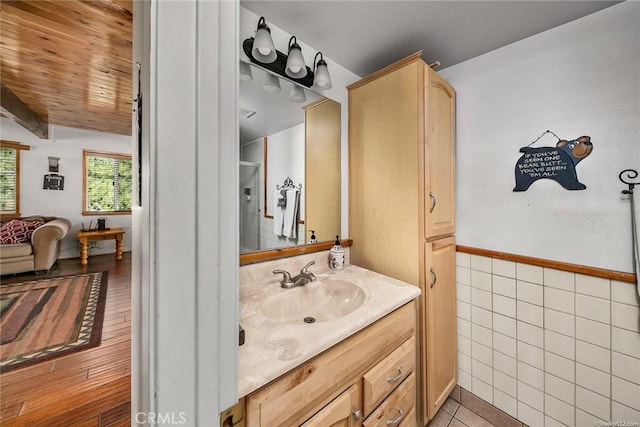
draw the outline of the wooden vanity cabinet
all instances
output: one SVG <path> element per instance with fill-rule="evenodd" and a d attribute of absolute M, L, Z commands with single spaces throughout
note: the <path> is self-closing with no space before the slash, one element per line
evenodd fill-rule
<path fill-rule="evenodd" d="M 417 371 L 418 416 L 423 426 L 433 417 L 456 382 L 455 275 L 455 190 L 455 90 L 422 60 L 420 51 L 349 86 L 349 227 L 352 240 L 351 263 L 421 287 L 417 341 L 420 359 Z M 437 285 L 430 286 L 433 276 L 437 276 Z"/>
<path fill-rule="evenodd" d="M 249 395 L 245 399 L 245 427 L 301 426 L 312 427 L 379 425 L 372 421 L 377 418 L 386 426 L 388 420 L 398 420 L 397 426 L 403 422 L 412 427 L 415 422 L 415 397 L 411 398 L 411 393 L 415 393 L 415 372 L 416 349 L 415 342 L 416 302 L 412 301 L 312 359 Z M 406 421 L 410 415 L 414 417 L 410 422 Z"/>

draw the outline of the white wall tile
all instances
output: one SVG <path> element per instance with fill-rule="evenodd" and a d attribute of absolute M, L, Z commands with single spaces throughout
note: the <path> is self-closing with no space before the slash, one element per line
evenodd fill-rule
<path fill-rule="evenodd" d="M 566 291 L 545 287 L 544 290 L 544 304 L 545 308 L 547 308 L 571 314 L 574 314 L 575 310 L 574 293 Z"/>
<path fill-rule="evenodd" d="M 537 389 L 542 391 L 544 388 L 544 376 L 543 371 L 534 367 L 519 361 L 518 362 L 518 381 L 529 385 Z M 520 400 L 526 400 L 521 398 L 520 393 L 517 398 Z"/>
<path fill-rule="evenodd" d="M 516 263 L 512 261 L 497 259 L 493 258 L 492 261 L 492 271 L 494 275 L 506 277 L 515 278 L 516 276 Z"/>
<path fill-rule="evenodd" d="M 526 404 L 521 401 L 518 401 L 518 413 L 517 420 L 521 421 L 529 426 L 533 427 L 544 426 L 544 417 L 543 413 L 532 408 Z"/>
<path fill-rule="evenodd" d="M 635 384 L 616 377 L 612 377 L 611 385 L 612 389 L 612 399 L 626 406 L 640 410 L 640 385 Z"/>
<path fill-rule="evenodd" d="M 553 396 L 569 404 L 574 405 L 575 403 L 575 384 L 571 382 L 545 372 L 545 393 Z"/>
<path fill-rule="evenodd" d="M 544 367 L 544 353 L 543 349 L 536 347 L 521 341 L 517 341 L 517 354 L 518 360 L 538 368 L 542 370 Z"/>
<path fill-rule="evenodd" d="M 540 348 L 544 347 L 544 329 L 521 321 L 517 321 L 517 339 Z"/>
<path fill-rule="evenodd" d="M 534 284 L 518 280 L 517 283 L 517 299 L 520 301 L 524 301 L 532 304 L 539 305 L 543 305 L 543 286 L 538 284 Z"/>
<path fill-rule="evenodd" d="M 493 387 L 513 397 L 517 397 L 517 380 L 513 377 L 506 374 L 494 368 L 493 375 Z"/>
<path fill-rule="evenodd" d="M 492 258 L 484 256 L 477 255 L 471 254 L 471 267 L 472 269 L 490 273 L 492 272 Z"/>
<path fill-rule="evenodd" d="M 607 349 L 577 340 L 576 343 L 576 356 L 575 360 L 580 363 L 584 364 L 608 373 L 610 372 L 611 355 L 611 351 Z"/>
<path fill-rule="evenodd" d="M 625 379 L 634 383 L 640 385 L 640 359 L 621 354 L 614 351 L 612 354 L 612 375 Z"/>
<path fill-rule="evenodd" d="M 475 306 L 471 306 L 471 322 L 488 328 L 492 328 L 492 315 L 491 311 Z"/>
<path fill-rule="evenodd" d="M 467 390 L 471 390 L 472 388 L 472 378 L 471 374 L 458 369 L 458 385 L 463 388 Z"/>
<path fill-rule="evenodd" d="M 517 355 L 517 341 L 513 338 L 494 332 L 493 337 L 493 349 L 494 349 L 504 354 L 515 358 Z"/>
<path fill-rule="evenodd" d="M 466 320 L 471 320 L 471 307 L 470 303 L 466 303 L 458 300 L 456 303 L 456 309 L 457 309 L 456 313 L 458 317 L 463 319 Z"/>
<path fill-rule="evenodd" d="M 576 317 L 576 338 L 605 348 L 610 348 L 611 342 L 611 329 L 609 325 L 604 323 L 596 322 L 587 319 Z"/>
<path fill-rule="evenodd" d="M 492 348 L 492 330 L 481 326 L 476 324 L 472 324 L 472 341 L 475 341 Z"/>
<path fill-rule="evenodd" d="M 575 314 L 577 316 L 608 324 L 610 323 L 610 301 L 607 299 L 593 297 L 580 294 L 576 294 L 575 307 Z"/>
<path fill-rule="evenodd" d="M 610 299 L 610 280 L 603 278 L 581 274 L 576 274 L 575 280 L 576 280 L 575 291 L 578 293 L 606 299 Z"/>
<path fill-rule="evenodd" d="M 565 424 L 569 426 L 575 426 L 575 413 L 573 405 L 571 405 L 556 398 L 550 395 L 545 395 L 545 414 L 550 416 L 555 419 L 560 421 Z"/>
<path fill-rule="evenodd" d="M 516 316 L 516 300 L 514 299 L 493 293 L 493 311 L 508 317 L 515 318 Z"/>
<path fill-rule="evenodd" d="M 516 268 L 516 279 L 532 283 L 543 284 L 543 268 L 538 266 L 534 266 L 529 264 L 517 263 Z"/>
<path fill-rule="evenodd" d="M 484 382 L 490 385 L 494 384 L 493 383 L 493 368 L 477 360 L 472 359 L 472 375 L 474 379 L 479 379 Z"/>
<path fill-rule="evenodd" d="M 515 338 L 517 330 L 515 317 L 509 317 L 493 312 L 493 327 L 494 331 L 511 337 Z"/>
<path fill-rule="evenodd" d="M 591 391 L 595 392 L 606 397 L 610 397 L 611 395 L 610 391 L 611 379 L 611 375 L 609 374 L 580 363 L 576 363 L 576 384 Z"/>
<path fill-rule="evenodd" d="M 575 361 L 575 341 L 573 338 L 547 330 L 545 330 L 545 350 L 556 354 Z"/>
<path fill-rule="evenodd" d="M 524 382 L 518 381 L 518 400 L 524 402 L 531 407 L 540 411 L 544 411 L 544 393 L 540 390 L 536 388 L 530 386 Z"/>
<path fill-rule="evenodd" d="M 480 307 L 484 308 L 490 311 L 492 310 L 492 293 L 476 288 L 471 287 L 471 304 Z"/>
<path fill-rule="evenodd" d="M 492 280 L 493 288 L 493 292 L 504 296 L 512 298 L 516 298 L 516 280 L 512 278 L 499 276 L 494 275 Z"/>
<path fill-rule="evenodd" d="M 465 285 L 457 282 L 456 287 L 456 297 L 457 301 L 461 301 L 467 303 L 471 303 L 471 295 L 470 286 Z"/>
<path fill-rule="evenodd" d="M 547 351 L 545 351 L 545 371 L 549 373 L 559 377 L 570 382 L 575 382 L 575 362 L 571 360 Z"/>
<path fill-rule="evenodd" d="M 526 322 L 536 326 L 543 327 L 543 307 L 531 304 L 521 301 L 517 301 L 517 312 L 516 317 L 518 320 Z"/>
<path fill-rule="evenodd" d="M 545 308 L 544 313 L 544 325 L 546 329 L 573 337 L 575 336 L 575 318 L 573 315 Z"/>
<path fill-rule="evenodd" d="M 634 284 L 626 282 L 611 280 L 611 300 L 621 303 L 633 305 L 637 306 L 638 304 L 636 287 Z"/>
<path fill-rule="evenodd" d="M 633 331 L 637 333 L 640 332 L 640 307 L 613 302 L 611 304 L 611 324 L 617 327 Z"/>
<path fill-rule="evenodd" d="M 485 383 L 476 377 L 474 376 L 472 379 L 472 387 L 471 389 L 472 393 L 491 404 L 493 403 L 493 387 L 490 385 Z"/>
<path fill-rule="evenodd" d="M 567 425 L 550 417 L 548 414 L 545 414 L 544 421 L 544 427 L 566 427 Z"/>
<path fill-rule="evenodd" d="M 459 266 L 456 266 L 456 282 L 462 284 L 470 286 L 471 284 L 471 270 L 472 269 Z"/>
<path fill-rule="evenodd" d="M 567 291 L 573 292 L 575 289 L 575 274 L 571 272 L 564 271 L 551 268 L 544 268 L 544 285 L 547 287 L 551 287 Z"/>
<path fill-rule="evenodd" d="M 591 391 L 576 385 L 576 407 L 603 420 L 610 420 L 610 400 L 607 398 Z"/>
<path fill-rule="evenodd" d="M 470 254 L 466 253 L 458 252 L 456 252 L 456 264 L 457 266 L 470 267 Z"/>
<path fill-rule="evenodd" d="M 579 409 L 576 409 L 576 426 L 589 426 L 606 425 L 604 424 L 597 424 L 600 422 L 604 423 L 604 421 L 593 415 L 583 411 Z M 615 417 L 614 415 L 614 419 L 616 419 Z"/>
<path fill-rule="evenodd" d="M 612 350 L 634 357 L 638 357 L 640 354 L 640 334 L 635 332 L 615 327 L 611 327 L 611 334 L 612 342 L 611 340 Z"/>
<path fill-rule="evenodd" d="M 471 345 L 471 340 L 468 338 L 464 337 L 460 335 L 457 335 L 457 343 L 458 351 L 469 356 L 471 356 L 472 352 Z"/>
<path fill-rule="evenodd" d="M 612 401 L 612 419 L 619 421 L 635 422 L 637 423 L 640 418 L 640 410 L 631 408 L 614 401 Z"/>
<path fill-rule="evenodd" d="M 492 277 L 490 273 L 488 273 L 471 269 L 471 286 L 475 288 L 483 289 L 483 290 L 491 292 Z"/>
<path fill-rule="evenodd" d="M 479 361 L 489 366 L 493 366 L 492 350 L 491 348 L 483 345 L 476 342 L 472 342 L 471 347 L 472 347 L 472 351 L 471 355 L 472 359 Z"/>
<path fill-rule="evenodd" d="M 471 357 L 467 355 L 460 352 L 459 351 L 457 356 L 458 362 L 458 369 L 466 372 L 470 374 L 471 374 L 472 370 L 472 361 Z"/>
<path fill-rule="evenodd" d="M 514 418 L 517 418 L 517 400 L 513 397 L 494 388 L 494 405 L 501 410 Z"/>
<path fill-rule="evenodd" d="M 517 377 L 517 362 L 515 358 L 504 354 L 497 351 L 493 351 L 493 355 L 494 369 L 498 370 L 512 377 Z"/>
<path fill-rule="evenodd" d="M 459 317 L 457 317 L 457 330 L 458 334 L 463 336 L 467 338 L 471 338 L 471 322 L 467 320 L 465 320 Z"/>

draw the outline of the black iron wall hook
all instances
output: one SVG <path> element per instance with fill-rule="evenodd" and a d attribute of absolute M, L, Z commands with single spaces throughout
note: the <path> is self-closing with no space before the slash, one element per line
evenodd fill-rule
<path fill-rule="evenodd" d="M 619 177 L 620 181 L 629 186 L 628 190 L 623 190 L 622 193 L 625 194 L 633 194 L 634 186 L 636 185 L 640 185 L 640 182 L 630 182 L 635 179 L 639 176 L 638 171 L 631 169 L 626 169 L 620 172 Z"/>

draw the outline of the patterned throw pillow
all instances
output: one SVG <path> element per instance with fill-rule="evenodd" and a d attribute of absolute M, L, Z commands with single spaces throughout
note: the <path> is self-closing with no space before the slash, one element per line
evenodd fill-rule
<path fill-rule="evenodd" d="M 32 233 L 40 226 L 45 223 L 42 221 L 26 221 L 14 219 L 4 224 L 0 229 L 0 244 L 17 244 L 30 242 Z"/>

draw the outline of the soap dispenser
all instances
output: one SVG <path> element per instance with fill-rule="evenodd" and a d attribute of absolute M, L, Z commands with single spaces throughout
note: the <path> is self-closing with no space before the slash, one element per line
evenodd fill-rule
<path fill-rule="evenodd" d="M 311 235 L 310 239 L 308 243 L 311 244 L 318 243 L 317 239 L 315 235 L 315 231 L 310 229 Z"/>
<path fill-rule="evenodd" d="M 340 244 L 339 236 L 336 236 L 336 240 L 333 246 L 330 251 L 330 268 L 334 270 L 342 270 L 344 267 L 345 252 L 344 248 Z"/>

